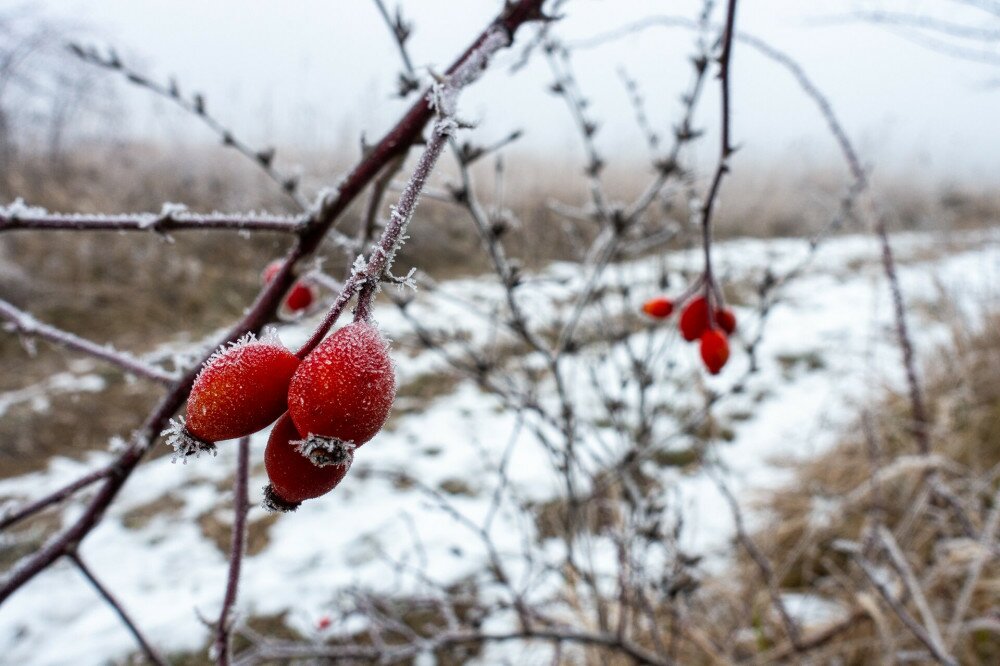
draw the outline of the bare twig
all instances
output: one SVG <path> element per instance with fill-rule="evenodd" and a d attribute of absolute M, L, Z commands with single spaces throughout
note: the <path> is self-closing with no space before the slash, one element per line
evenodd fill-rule
<path fill-rule="evenodd" d="M 919 641 L 925 645 L 937 661 L 948 666 L 957 666 L 957 662 L 947 652 L 940 643 L 935 641 L 892 592 L 869 560 L 862 554 L 860 545 L 842 541 L 834 544 L 834 547 L 851 555 L 867 579 L 894 613 L 907 628 Z"/>
<path fill-rule="evenodd" d="M 112 608 L 132 634 L 142 651 L 150 662 L 158 666 L 168 666 L 166 662 L 151 645 L 135 623 L 127 613 L 124 608 L 109 590 L 100 582 L 75 550 L 67 552 L 67 556 L 95 589 L 98 593 Z"/>
<path fill-rule="evenodd" d="M 980 538 L 981 553 L 975 557 L 969 565 L 969 569 L 953 610 L 952 617 L 947 629 L 947 645 L 953 646 L 958 638 L 961 628 L 984 567 L 991 557 L 995 557 L 994 547 L 997 531 L 1000 526 L 1000 489 L 992 497 L 992 508 L 984 524 Z"/>
<path fill-rule="evenodd" d="M 150 365 L 127 353 L 118 351 L 107 345 L 100 345 L 94 342 L 37 320 L 33 316 L 0 298 L 0 317 L 7 320 L 6 329 L 23 335 L 38 337 L 66 348 L 83 353 L 111 364 L 131 374 L 169 386 L 177 381 L 177 376 L 156 366 Z"/>
<path fill-rule="evenodd" d="M 231 545 L 226 589 L 223 602 L 215 628 L 214 650 L 216 661 L 219 666 L 228 666 L 231 658 L 230 636 L 233 607 L 236 601 L 240 577 L 242 560 L 245 552 L 246 542 L 246 521 L 248 510 L 249 438 L 245 437 L 238 442 L 238 453 L 233 492 L 234 516 L 231 539 Z"/>
<path fill-rule="evenodd" d="M 80 477 L 59 489 L 43 497 L 28 503 L 17 509 L 5 514 L 0 521 L 0 532 L 52 505 L 56 504 L 70 497 L 79 491 L 108 476 L 113 471 L 108 467 L 103 467 Z"/>
<path fill-rule="evenodd" d="M 19 230 L 42 230 L 147 231 L 164 234 L 174 231 L 230 230 L 243 231 L 268 231 L 298 234 L 308 221 L 308 217 L 276 215 L 252 212 L 246 213 L 193 213 L 167 205 L 160 213 L 106 214 L 51 213 L 27 207 L 0 207 L 0 232 Z"/>
<path fill-rule="evenodd" d="M 68 44 L 69 51 L 85 62 L 112 71 L 119 72 L 130 83 L 145 89 L 172 102 L 185 111 L 197 117 L 219 137 L 223 145 L 231 147 L 258 165 L 267 176 L 281 187 L 282 191 L 302 210 L 309 209 L 309 202 L 299 191 L 299 181 L 297 177 L 285 175 L 277 170 L 273 165 L 275 154 L 274 148 L 256 150 L 240 139 L 226 126 L 207 111 L 205 97 L 200 93 L 194 93 L 188 98 L 183 95 L 176 81 L 172 80 L 166 85 L 153 80 L 126 65 L 113 49 L 103 56 L 96 48 L 86 48 L 77 44 Z"/>

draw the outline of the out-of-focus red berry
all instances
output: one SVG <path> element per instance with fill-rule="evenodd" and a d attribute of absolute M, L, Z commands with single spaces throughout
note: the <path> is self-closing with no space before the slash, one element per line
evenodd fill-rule
<path fill-rule="evenodd" d="M 297 281 L 293 286 L 285 300 L 284 306 L 293 313 L 303 311 L 309 308 L 315 300 L 315 291 L 313 287 L 301 281 Z"/>
<path fill-rule="evenodd" d="M 316 292 L 315 287 L 305 280 L 298 280 L 293 284 L 284 301 L 284 307 L 292 313 L 297 313 L 308 309 L 316 301 Z M 262 282 L 266 285 L 273 281 L 283 264 L 283 260 L 279 259 L 268 264 L 261 274 Z"/>
<path fill-rule="evenodd" d="M 728 360 L 730 353 L 728 340 L 724 332 L 718 329 L 712 329 L 707 331 L 701 336 L 700 343 L 700 355 L 706 367 L 711 374 L 715 375 L 719 373 Z"/>
<path fill-rule="evenodd" d="M 643 312 L 652 317 L 660 319 L 667 318 L 672 314 L 674 305 L 670 299 L 663 297 L 656 297 L 645 302 L 642 307 Z"/>
<path fill-rule="evenodd" d="M 715 311 L 715 322 L 728 336 L 735 332 L 737 326 L 735 314 L 728 307 Z"/>
<path fill-rule="evenodd" d="M 700 296 L 691 300 L 681 313 L 679 324 L 679 328 L 684 339 L 690 342 L 699 339 L 709 327 L 709 306 L 705 296 Z"/>

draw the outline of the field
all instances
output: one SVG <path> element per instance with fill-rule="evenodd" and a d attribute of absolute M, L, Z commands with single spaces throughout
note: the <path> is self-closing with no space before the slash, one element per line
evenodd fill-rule
<path fill-rule="evenodd" d="M 0 661 L 27 665 L 480 664 L 566 665 L 997 663 L 1000 658 L 1000 194 L 988 173 L 991 106 L 942 74 L 935 100 L 911 101 L 934 87 L 915 76 L 871 77 L 899 54 L 886 52 L 840 81 L 880 25 L 951 41 L 997 39 L 959 21 L 1000 15 L 992 3 L 962 2 L 964 14 L 944 20 L 911 5 L 901 13 L 857 12 L 833 59 L 819 37 L 800 60 L 755 32 L 769 23 L 801 48 L 801 18 L 825 19 L 803 5 L 772 14 L 735 1 L 690 3 L 690 16 L 650 15 L 612 29 L 607 8 L 560 0 L 511 0 L 474 29 L 453 15 L 428 43 L 400 9 L 378 1 L 322 39 L 344 46 L 377 33 L 398 72 L 378 79 L 379 103 L 355 88 L 384 63 L 367 42 L 328 88 L 358 98 L 333 110 L 293 112 L 296 140 L 265 109 L 255 118 L 238 92 L 242 81 L 281 91 L 301 80 L 279 113 L 322 93 L 300 48 L 330 8 L 270 19 L 263 5 L 236 34 L 221 1 L 183 29 L 219 57 L 196 62 L 207 81 L 223 72 L 234 33 L 243 41 L 262 20 L 277 45 L 293 24 L 295 41 L 233 73 L 229 97 L 205 94 L 41 6 L 0 7 L 0 623 Z M 174 36 L 165 26 L 190 10 L 179 0 L 156 28 L 103 6 L 157 51 Z M 933 72 L 941 42 L 924 39 L 909 46 L 912 71 Z M 468 29 L 453 60 L 423 60 Z M 269 129 L 260 146 L 245 133 L 249 118 Z M 264 84 L 287 50 L 301 59 Z M 163 134 L 161 112 L 190 126 Z M 940 124 L 941 96 L 956 99 Z M 145 112 L 130 94 L 155 100 Z"/>

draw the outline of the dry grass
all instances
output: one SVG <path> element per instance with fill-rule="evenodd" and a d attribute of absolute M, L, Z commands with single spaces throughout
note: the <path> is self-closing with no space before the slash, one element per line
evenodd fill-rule
<path fill-rule="evenodd" d="M 795 479 L 789 486 L 764 498 L 761 505 L 767 527 L 753 536 L 756 543 L 772 563 L 782 592 L 815 595 L 857 616 L 854 624 L 810 657 L 813 663 L 875 663 L 902 650 L 920 652 L 923 647 L 875 592 L 853 559 L 836 546 L 845 540 L 865 545 L 865 556 L 877 561 L 878 549 L 870 541 L 873 526 L 884 524 L 898 541 L 945 636 L 974 562 L 982 556 L 984 563 L 951 648 L 961 664 L 991 664 L 1000 662 L 1000 558 L 965 533 L 955 511 L 938 497 L 927 494 L 929 467 L 918 459 L 909 417 L 909 404 L 903 395 L 891 395 L 838 446 L 818 458 L 791 464 Z M 953 492 L 978 537 L 994 510 L 1000 482 L 1000 317 L 994 314 L 977 333 L 956 327 L 953 347 L 943 351 L 930 370 L 926 389 L 933 413 L 933 454 L 941 460 L 939 477 Z M 743 647 L 745 654 L 758 654 L 785 641 L 755 567 L 748 559 L 741 564 L 736 593 L 755 618 L 754 640 Z M 902 604 L 914 617 L 921 618 L 913 598 L 899 589 Z M 872 483 L 873 470 L 878 470 L 879 483 Z M 996 534 L 986 540 L 996 546 Z M 717 629 L 717 641 L 727 636 Z"/>

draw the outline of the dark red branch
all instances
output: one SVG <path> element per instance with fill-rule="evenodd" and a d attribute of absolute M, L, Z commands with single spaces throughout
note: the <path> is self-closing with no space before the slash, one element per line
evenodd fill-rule
<path fill-rule="evenodd" d="M 232 609 L 236 601 L 243 557 L 245 553 L 246 537 L 246 520 L 248 511 L 249 437 L 243 437 L 238 444 L 238 457 L 236 473 L 234 477 L 234 520 L 232 530 L 227 585 L 222 606 L 216 628 L 214 648 L 218 666 L 227 666 L 230 662 L 230 637 Z"/>

